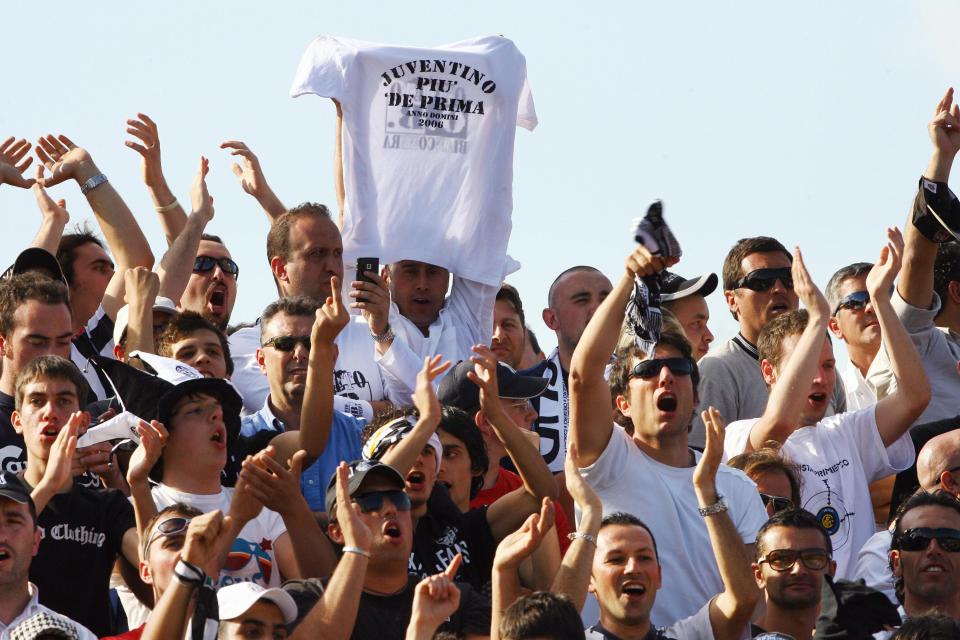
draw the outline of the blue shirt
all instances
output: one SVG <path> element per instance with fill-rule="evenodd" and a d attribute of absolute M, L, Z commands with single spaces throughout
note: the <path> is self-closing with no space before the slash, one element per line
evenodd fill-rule
<path fill-rule="evenodd" d="M 300 483 L 302 492 L 311 510 L 317 512 L 325 512 L 325 497 L 328 484 L 340 461 L 353 461 L 361 458 L 361 433 L 367 421 L 342 412 L 334 410 L 332 423 L 327 445 L 322 455 L 309 467 L 302 472 Z M 273 413 L 269 407 L 269 395 L 262 409 L 255 413 L 243 417 L 241 421 L 241 435 L 250 436 L 264 430 L 281 432 L 285 431 L 285 426 Z"/>

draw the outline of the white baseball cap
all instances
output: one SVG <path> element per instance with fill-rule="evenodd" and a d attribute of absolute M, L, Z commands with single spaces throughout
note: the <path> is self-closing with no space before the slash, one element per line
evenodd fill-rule
<path fill-rule="evenodd" d="M 125 305 L 118 310 L 114 323 L 113 338 L 115 345 L 119 345 L 127 328 L 129 320 L 129 305 Z M 158 296 L 155 301 L 152 311 L 163 311 L 171 315 L 177 314 L 178 310 L 175 303 L 169 298 Z"/>
<path fill-rule="evenodd" d="M 285 624 L 290 624 L 297 618 L 297 607 L 293 598 L 285 590 L 278 588 L 266 589 L 256 583 L 245 581 L 225 586 L 217 591 L 217 596 L 219 612 L 219 619 L 223 621 L 235 619 L 247 611 L 258 601 L 262 599 L 268 600 L 277 605 L 283 616 Z"/>

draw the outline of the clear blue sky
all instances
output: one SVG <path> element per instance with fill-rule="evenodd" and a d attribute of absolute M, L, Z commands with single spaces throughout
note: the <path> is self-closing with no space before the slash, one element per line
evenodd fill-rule
<path fill-rule="evenodd" d="M 141 110 L 159 122 L 166 177 L 183 203 L 200 153 L 211 158 L 210 188 L 217 213 L 209 231 L 222 235 L 242 267 L 234 321 L 253 319 L 274 294 L 263 247 L 268 224 L 254 201 L 239 190 L 219 141 L 244 139 L 259 156 L 276 193 L 289 205 L 308 200 L 332 203 L 333 110 L 328 101 L 310 96 L 293 100 L 287 94 L 300 55 L 314 35 L 323 33 L 389 43 L 430 46 L 494 32 L 512 38 L 524 53 L 541 125 L 532 133 L 517 129 L 514 228 L 509 252 L 525 266 L 509 280 L 520 289 L 532 325 L 548 351 L 556 341 L 538 319 L 552 278 L 571 264 L 592 264 L 615 278 L 631 245 L 628 224 L 659 197 L 686 253 L 677 271 L 686 276 L 719 270 L 726 251 L 741 236 L 765 234 L 801 246 L 820 286 L 838 266 L 876 257 L 887 225 L 903 223 L 930 148 L 924 127 L 944 89 L 960 77 L 960 40 L 956 36 L 960 4 L 945 2 L 770 3 L 641 2 L 327 3 L 5 3 L 0 35 L 5 58 L 0 99 L 0 136 L 63 133 L 87 148 L 136 213 L 159 258 L 164 241 L 139 174 L 139 156 L 124 147 L 124 120 Z M 31 193 L 0 187 L 0 213 L 6 221 L 2 265 L 29 243 L 39 221 Z M 66 198 L 74 221 L 93 217 L 76 185 L 55 186 L 53 196 Z M 722 341 L 736 330 L 718 293 L 710 298 L 714 331 Z"/>

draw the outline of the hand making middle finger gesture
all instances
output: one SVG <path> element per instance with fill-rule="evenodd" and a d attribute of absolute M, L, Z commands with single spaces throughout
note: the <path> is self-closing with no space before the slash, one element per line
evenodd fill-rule
<path fill-rule="evenodd" d="M 336 338 L 349 321 L 349 314 L 342 302 L 339 278 L 333 275 L 330 279 L 331 294 L 316 311 L 316 318 L 312 328 L 312 343 L 333 345 Z"/>

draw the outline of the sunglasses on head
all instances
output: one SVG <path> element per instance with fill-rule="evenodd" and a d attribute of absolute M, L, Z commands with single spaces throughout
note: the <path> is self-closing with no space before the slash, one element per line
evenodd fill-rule
<path fill-rule="evenodd" d="M 410 499 L 403 490 L 396 489 L 390 490 L 371 491 L 352 496 L 352 501 L 359 505 L 362 513 L 369 513 L 374 511 L 378 511 L 382 508 L 384 499 L 388 500 L 395 506 L 398 511 L 409 511 L 411 507 Z"/>
<path fill-rule="evenodd" d="M 792 500 L 788 498 L 770 495 L 760 492 L 760 496 L 765 507 L 770 505 L 772 502 L 774 513 L 791 508 L 793 504 Z"/>
<path fill-rule="evenodd" d="M 667 367 L 673 375 L 690 375 L 693 370 L 693 364 L 690 359 L 681 357 L 673 357 L 669 358 L 655 358 L 639 362 L 632 369 L 632 377 L 647 378 L 651 378 L 659 375 L 663 367 Z"/>
<path fill-rule="evenodd" d="M 199 273 L 206 273 L 212 271 L 218 264 L 223 272 L 236 278 L 239 272 L 239 266 L 231 259 L 226 257 L 216 258 L 209 256 L 196 256 L 192 272 Z"/>
<path fill-rule="evenodd" d="M 164 520 L 158 523 L 154 529 L 144 549 L 146 555 L 153 541 L 161 537 L 168 537 L 180 534 L 185 533 L 192 518 L 176 516 Z"/>
<path fill-rule="evenodd" d="M 773 287 L 777 280 L 780 280 L 783 285 L 786 289 L 793 289 L 793 282 L 791 268 L 787 267 L 781 268 L 767 268 L 754 270 L 746 275 L 736 282 L 734 289 L 746 288 L 758 292 L 763 292 L 768 290 Z"/>
<path fill-rule="evenodd" d="M 830 561 L 830 556 L 825 549 L 817 548 L 799 550 L 785 549 L 773 550 L 769 552 L 762 558 L 758 560 L 758 564 L 767 563 L 774 571 L 783 572 L 792 569 L 799 559 L 808 570 L 815 571 L 824 569 Z"/>
<path fill-rule="evenodd" d="M 897 544 L 898 548 L 904 551 L 924 551 L 929 545 L 931 540 L 935 539 L 942 550 L 949 552 L 960 552 L 960 530 L 952 528 L 935 528 L 921 527 L 906 530 L 898 537 Z"/>
<path fill-rule="evenodd" d="M 272 337 L 260 346 L 263 348 L 272 347 L 281 352 L 293 352 L 297 344 L 302 344 L 306 350 L 310 351 L 311 345 L 311 337 L 307 335 L 300 336 L 284 335 Z"/>

